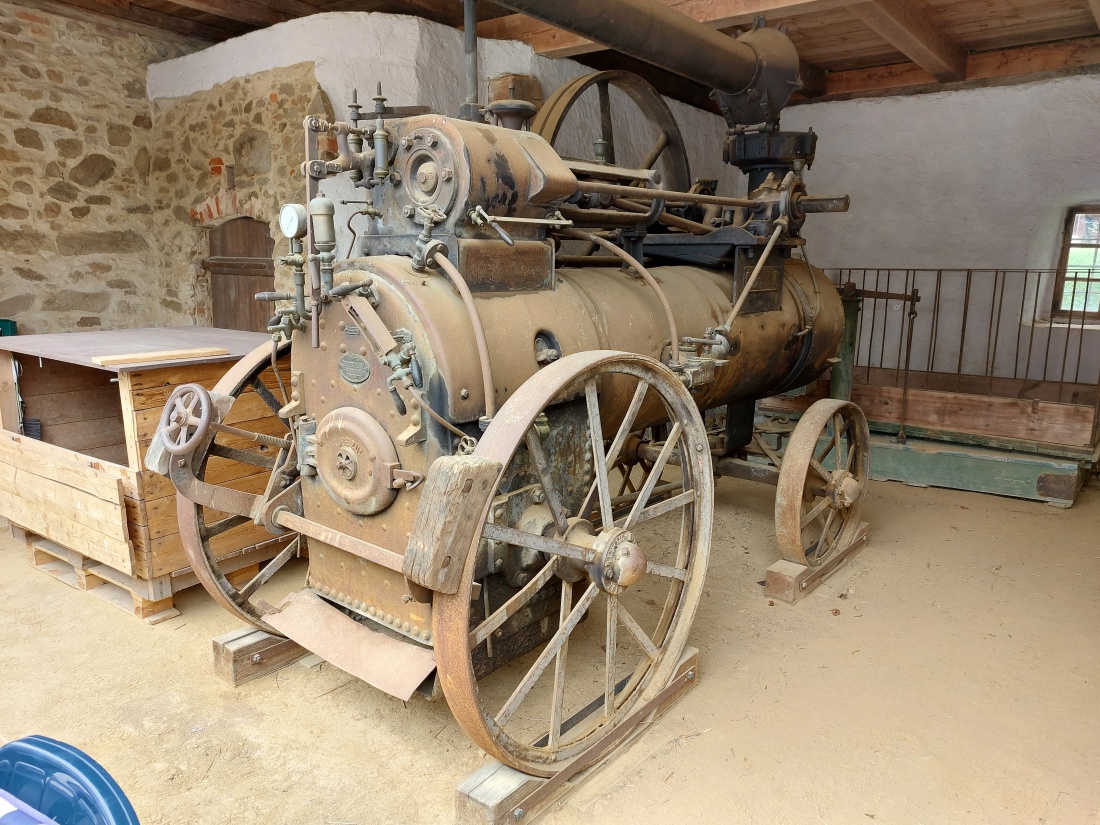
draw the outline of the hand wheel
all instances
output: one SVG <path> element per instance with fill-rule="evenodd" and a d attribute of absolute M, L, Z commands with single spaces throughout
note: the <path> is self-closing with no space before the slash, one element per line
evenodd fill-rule
<path fill-rule="evenodd" d="M 166 450 L 173 455 L 181 455 L 191 453 L 209 429 L 212 418 L 213 405 L 209 392 L 199 384 L 185 384 L 176 388 L 166 404 L 159 423 L 159 435 Z"/>

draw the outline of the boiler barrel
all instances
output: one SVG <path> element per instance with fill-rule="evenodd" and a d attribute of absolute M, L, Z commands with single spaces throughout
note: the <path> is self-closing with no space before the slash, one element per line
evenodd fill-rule
<path fill-rule="evenodd" d="M 556 286 L 549 291 L 478 293 L 474 301 L 486 332 L 498 408 L 542 366 L 537 359 L 539 337 L 564 355 L 596 349 L 621 350 L 661 359 L 671 343 L 668 326 L 658 298 L 646 283 L 619 268 L 558 269 Z M 738 317 L 730 333 L 732 348 L 727 365 L 718 369 L 715 381 L 692 393 L 702 410 L 801 386 L 821 375 L 839 350 L 844 328 L 843 305 L 833 284 L 820 272 L 793 258 L 787 261 L 777 309 Z M 429 394 L 454 422 L 475 422 L 484 412 L 480 367 L 469 318 L 456 292 L 443 275 L 415 273 L 405 257 L 371 258 L 369 269 L 381 298 L 377 311 L 390 328 L 416 326 L 414 338 L 424 341 L 425 372 L 434 373 Z M 697 337 L 722 324 L 732 307 L 732 275 L 727 272 L 689 266 L 663 266 L 649 269 L 670 300 L 679 335 Z M 620 420 L 630 397 L 614 390 L 601 399 L 608 423 Z M 362 279 L 363 275 L 350 272 L 340 278 Z"/>

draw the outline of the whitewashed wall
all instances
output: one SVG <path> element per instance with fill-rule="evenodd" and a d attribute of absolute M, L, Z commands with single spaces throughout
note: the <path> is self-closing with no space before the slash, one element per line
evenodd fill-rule
<path fill-rule="evenodd" d="M 1100 165 L 1095 160 L 1100 124 L 1100 77 L 1087 75 L 1031 83 L 929 94 L 798 105 L 784 113 L 785 129 L 813 128 L 821 134 L 817 161 L 806 177 L 813 194 L 851 194 L 852 210 L 844 215 L 813 216 L 805 229 L 813 262 L 824 267 L 1051 269 L 1057 267 L 1066 210 L 1073 205 L 1100 202 Z M 957 354 L 963 348 L 963 370 L 982 372 L 991 355 L 985 349 L 992 332 L 999 337 L 996 374 L 1060 380 L 1063 360 L 1067 364 L 1066 380 L 1095 381 L 1100 367 L 1100 330 L 1048 324 L 1054 279 L 1031 279 L 1025 291 L 1019 278 L 1010 278 L 1001 313 L 991 321 L 986 307 L 992 296 L 991 275 L 972 294 L 965 343 L 961 334 L 965 286 L 959 278 L 943 280 L 940 327 L 954 334 L 940 339 L 941 357 L 937 367 L 955 369 Z M 913 364 L 924 366 L 929 342 L 918 323 Z M 888 328 L 900 329 L 903 307 L 891 305 Z M 923 276 L 919 288 L 931 300 L 935 276 Z M 1020 338 L 1020 352 L 1005 343 Z M 926 301 L 920 309 L 927 316 L 932 306 Z M 901 288 L 903 278 L 895 278 L 892 288 Z"/>

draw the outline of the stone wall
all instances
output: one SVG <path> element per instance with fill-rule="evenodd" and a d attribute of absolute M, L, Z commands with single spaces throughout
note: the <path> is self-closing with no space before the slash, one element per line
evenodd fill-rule
<path fill-rule="evenodd" d="M 191 52 L 203 44 L 168 36 L 160 39 L 1 1 L 0 8 L 0 318 L 14 318 L 24 333 L 187 323 L 173 279 L 153 266 L 155 247 L 148 184 L 154 153 L 151 110 L 144 85 L 147 65 Z"/>
<path fill-rule="evenodd" d="M 269 223 L 277 254 L 286 254 L 288 243 L 278 231 L 278 208 L 283 203 L 303 200 L 303 181 L 298 168 L 304 157 L 303 118 L 312 113 L 332 118 L 332 111 L 315 78 L 313 63 L 301 63 L 240 78 L 182 97 L 156 100 L 153 105 L 155 149 L 151 162 L 151 191 L 159 270 L 176 288 L 167 307 L 173 312 L 193 317 L 198 324 L 209 324 L 209 280 L 200 263 L 209 253 L 208 230 L 227 220 L 246 216 Z M 277 279 L 290 277 L 284 268 L 278 268 Z M 279 288 L 290 287 L 279 280 Z"/>

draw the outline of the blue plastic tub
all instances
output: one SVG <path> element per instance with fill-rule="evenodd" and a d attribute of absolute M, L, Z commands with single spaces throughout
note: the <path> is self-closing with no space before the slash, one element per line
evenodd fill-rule
<path fill-rule="evenodd" d="M 65 825 L 140 825 L 135 811 L 117 783 L 97 762 L 77 748 L 43 736 L 31 736 L 0 746 L 0 789 L 46 817 L 45 821 Z M 13 818 L 11 823 L 33 823 L 42 820 Z M 8 819 L 0 816 L 0 825 L 8 825 Z M 7 816 L 22 816 L 26 814 L 9 812 Z"/>

